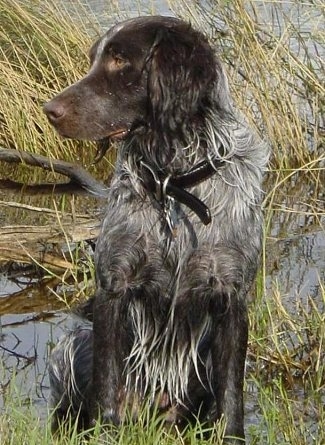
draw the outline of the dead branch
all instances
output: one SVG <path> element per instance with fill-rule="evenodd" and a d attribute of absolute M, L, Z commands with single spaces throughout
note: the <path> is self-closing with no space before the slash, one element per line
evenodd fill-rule
<path fill-rule="evenodd" d="M 72 192 L 74 193 L 81 189 L 85 192 L 100 197 L 106 197 L 108 189 L 106 185 L 97 180 L 91 175 L 84 168 L 79 165 L 60 160 L 51 159 L 47 157 L 19 150 L 0 147 L 0 161 L 4 161 L 10 163 L 24 163 L 27 165 L 39 167 L 45 170 L 58 173 L 70 178 L 70 182 L 63 184 L 54 184 L 24 185 L 20 183 L 9 180 L 0 180 L 0 188 L 30 191 L 34 194 L 39 193 L 45 193 L 45 190 L 52 192 L 53 188 L 56 193 Z"/>
<path fill-rule="evenodd" d="M 0 200 L 0 207 L 14 208 L 23 210 L 28 211 L 49 215 L 62 218 L 65 217 L 69 217 L 81 219 L 85 219 L 89 220 L 89 215 L 80 213 L 64 211 L 65 212 L 58 210 L 45 207 L 34 206 L 18 202 Z"/>
<path fill-rule="evenodd" d="M 56 184 L 52 183 L 28 184 L 22 183 L 8 179 L 4 180 L 0 179 L 0 190 L 8 190 L 13 192 L 22 193 L 32 196 L 39 195 L 56 195 L 71 194 L 78 195 L 89 194 L 89 192 L 81 187 L 80 184 L 70 182 L 66 183 L 62 183 Z"/>
<path fill-rule="evenodd" d="M 65 269 L 73 269 L 73 260 L 69 253 L 64 251 L 61 247 L 63 244 L 74 243 L 86 240 L 92 240 L 97 237 L 99 229 L 99 222 L 96 220 L 89 220 L 85 222 L 73 223 L 67 223 L 56 226 L 9 226 L 0 228 L 0 262 L 4 262 L 13 261 L 19 263 L 41 264 L 44 268 L 52 270 Z"/>

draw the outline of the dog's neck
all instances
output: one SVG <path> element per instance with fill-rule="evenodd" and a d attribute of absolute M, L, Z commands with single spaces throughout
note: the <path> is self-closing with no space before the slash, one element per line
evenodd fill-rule
<path fill-rule="evenodd" d="M 211 221 L 210 211 L 203 201 L 187 190 L 207 180 L 214 175 L 219 168 L 223 166 L 225 162 L 223 158 L 224 148 L 219 148 L 220 156 L 212 155 L 204 138 L 193 139 L 183 148 L 180 141 L 175 141 L 175 145 L 167 147 L 163 151 L 161 146 L 156 148 L 158 153 L 154 152 L 155 143 L 154 145 L 150 139 L 150 143 L 144 144 L 142 138 L 132 137 L 130 140 L 125 142 L 120 152 L 120 164 L 123 171 L 123 165 L 127 164 L 129 171 L 135 172 L 138 179 L 148 194 L 164 208 L 166 208 L 166 203 L 171 199 L 186 206 L 196 214 L 204 225 L 208 225 Z M 167 159 L 163 159 L 159 155 L 163 152 Z M 148 154 L 148 147 L 152 149 Z M 170 162 L 166 161 L 170 158 Z"/>
<path fill-rule="evenodd" d="M 195 165 L 188 171 L 174 175 L 162 175 L 155 171 L 148 165 L 141 161 L 142 172 L 141 177 L 145 187 L 154 197 L 157 201 L 163 203 L 169 197 L 174 199 L 190 208 L 200 219 L 204 225 L 208 225 L 211 221 L 211 216 L 209 208 L 199 199 L 185 189 L 190 188 L 206 180 L 215 174 L 217 169 L 224 165 L 224 161 L 220 158 L 216 158 L 212 160 L 205 160 Z"/>

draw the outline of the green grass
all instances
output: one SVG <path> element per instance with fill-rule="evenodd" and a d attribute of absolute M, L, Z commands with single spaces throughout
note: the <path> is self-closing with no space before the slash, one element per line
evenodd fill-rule
<path fill-rule="evenodd" d="M 267 287 L 267 278 L 278 266 L 278 243 L 309 233 L 324 232 L 325 134 L 321 119 L 324 112 L 324 64 L 318 48 L 324 49 L 324 6 L 321 1 L 308 2 L 300 16 L 301 29 L 295 24 L 289 8 L 284 11 L 285 23 L 279 23 L 283 2 L 264 2 L 268 9 L 267 24 L 253 2 L 237 0 L 211 2 L 211 7 L 184 0 L 170 0 L 171 8 L 208 34 L 226 65 L 233 94 L 237 103 L 252 124 L 271 145 L 273 154 L 265 183 L 265 236 L 262 263 L 256 284 L 255 299 L 250 306 L 250 333 L 245 395 L 258 421 L 246 427 L 252 445 L 312 444 L 321 445 L 325 443 L 325 315 L 325 290 L 322 282 L 317 298 L 311 296 L 293 299 L 276 281 Z M 5 104 L 0 111 L 0 146 L 21 149 L 89 165 L 94 155 L 92 144 L 60 140 L 43 115 L 42 104 L 56 93 L 82 75 L 87 69 L 87 49 L 100 29 L 93 17 L 82 15 L 73 21 L 71 15 L 51 1 L 37 3 L 32 1 L 0 0 L 0 103 Z M 86 442 L 86 438 L 67 438 L 64 434 L 53 441 L 47 423 L 38 421 L 36 408 L 28 401 L 22 401 L 14 385 L 3 389 L 6 396 L 5 410 L 0 416 L 0 444 L 77 444 Z M 138 423 L 125 425 L 109 439 L 111 444 L 219 444 L 223 425 L 217 426 L 213 440 L 203 440 L 200 425 L 185 434 L 186 439 L 177 432 L 164 431 L 157 420 L 148 421 L 145 412 Z M 74 268 L 58 277 L 69 287 L 78 282 L 78 298 L 92 293 L 93 279 L 91 261 L 80 245 L 66 254 L 74 261 Z M 23 166 L 0 166 L 1 174 L 20 181 L 37 182 L 41 179 L 56 180 L 57 176 Z M 50 200 L 45 204 L 64 213 L 86 212 L 76 197 L 71 203 L 63 196 L 53 204 Z M 99 168 L 91 167 L 91 172 L 102 178 L 110 164 L 107 158 Z M 97 429 L 87 444 L 105 443 L 106 439 Z M 119 15 L 116 2 L 107 2 L 108 15 Z M 70 295 L 63 292 L 57 296 L 70 305 Z M 291 8 L 302 8 L 302 2 L 296 0 L 290 3 Z M 22 218 L 22 211 L 16 209 L 13 218 Z M 307 22 L 309 33 L 302 29 Z M 45 206 L 40 199 L 37 205 Z"/>
<path fill-rule="evenodd" d="M 306 444 L 313 443 L 321 445 L 325 440 L 325 416 L 323 407 L 325 395 L 325 364 L 324 360 L 325 318 L 324 312 L 325 302 L 325 290 L 322 291 L 321 300 L 317 305 L 311 297 L 305 302 L 298 300 L 295 307 L 291 307 L 291 314 L 287 308 L 279 291 L 275 288 L 272 296 L 259 295 L 250 308 L 250 333 L 248 357 L 249 361 L 249 366 L 246 378 L 248 386 L 252 385 L 255 389 L 258 400 L 258 410 L 261 415 L 259 426 L 249 427 L 253 445 L 265 443 L 277 445 L 284 444 Z"/>

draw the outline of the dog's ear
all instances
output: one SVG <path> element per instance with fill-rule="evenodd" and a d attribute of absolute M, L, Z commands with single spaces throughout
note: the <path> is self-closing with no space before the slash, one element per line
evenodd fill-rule
<path fill-rule="evenodd" d="M 213 51 L 205 38 L 189 26 L 185 25 L 159 31 L 151 51 L 149 62 L 148 94 L 154 122 L 165 125 L 169 119 L 169 128 L 173 130 L 186 119 L 191 120 L 198 112 L 205 99 L 210 96 L 216 79 L 216 61 Z"/>

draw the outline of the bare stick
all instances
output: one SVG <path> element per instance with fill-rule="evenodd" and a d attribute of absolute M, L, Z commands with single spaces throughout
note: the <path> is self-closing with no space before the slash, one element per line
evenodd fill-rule
<path fill-rule="evenodd" d="M 47 190 L 51 187 L 55 187 L 57 192 L 67 191 L 67 186 L 69 192 L 73 191 L 77 191 L 76 185 L 88 193 L 101 197 L 106 197 L 108 189 L 106 185 L 98 181 L 83 168 L 79 165 L 60 160 L 51 159 L 47 157 L 23 151 L 12 149 L 8 149 L 0 147 L 0 161 L 3 161 L 11 163 L 24 163 L 28 165 L 38 167 L 64 175 L 70 178 L 70 182 L 68 184 L 52 185 L 46 184 L 35 186 L 25 186 L 26 190 L 32 190 L 34 194 L 40 189 L 44 194 L 44 186 Z M 0 187 L 15 189 L 24 187 L 22 184 L 6 180 L 0 180 Z"/>

